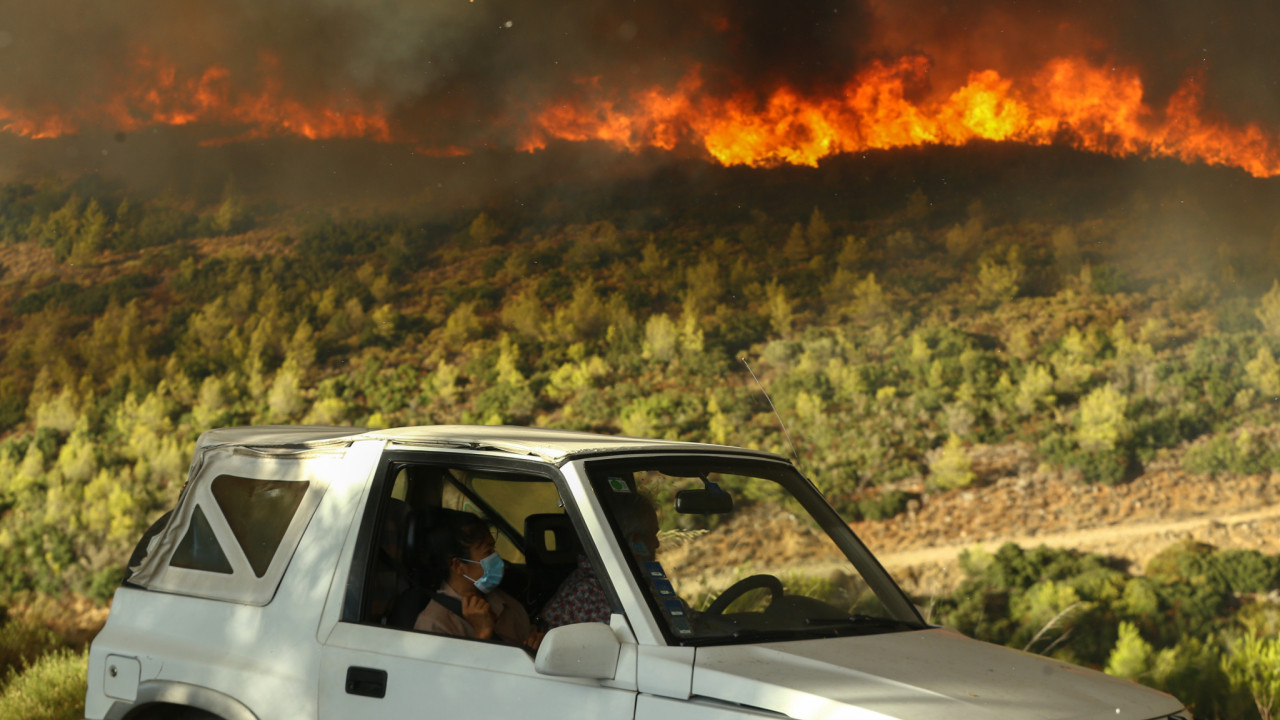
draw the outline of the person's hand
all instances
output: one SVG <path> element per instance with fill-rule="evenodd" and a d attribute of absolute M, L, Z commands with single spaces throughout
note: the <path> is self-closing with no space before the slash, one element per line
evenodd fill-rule
<path fill-rule="evenodd" d="M 496 619 L 488 602 L 480 594 L 468 594 L 462 598 L 462 616 L 475 628 L 477 639 L 488 639 L 492 637 Z"/>
<path fill-rule="evenodd" d="M 526 639 L 524 645 L 534 651 L 537 651 L 545 634 L 544 632 L 533 630 Z"/>

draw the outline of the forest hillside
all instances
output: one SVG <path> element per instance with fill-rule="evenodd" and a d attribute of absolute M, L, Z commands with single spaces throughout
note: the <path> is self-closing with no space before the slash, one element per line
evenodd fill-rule
<path fill-rule="evenodd" d="M 1280 451 L 1280 208 L 1265 185 L 1168 184 L 1139 192 L 1097 179 L 1118 167 L 1101 159 L 1092 175 L 1051 188 L 999 188 L 984 195 L 870 172 L 838 193 L 817 192 L 802 173 L 748 186 L 729 170 L 716 177 L 673 171 L 665 190 L 564 190 L 452 210 L 293 207 L 254 201 L 230 188 L 213 201 L 136 195 L 95 176 L 0 185 L 0 605 L 14 609 L 0 631 L 0 689 L 43 667 L 33 658 L 69 642 L 32 630 L 50 602 L 107 603 L 138 535 L 176 500 L 198 434 L 225 425 L 307 423 L 378 427 L 441 423 L 520 424 L 741 445 L 793 454 L 747 363 L 767 389 L 807 474 L 849 520 L 903 527 L 939 497 L 1019 487 L 1124 488 L 1158 470 L 1190 483 L 1238 482 L 1274 502 Z M 1184 541 L 1152 557 L 1141 573 L 1100 554 L 1012 545 L 964 554 L 957 583 L 917 600 L 939 621 L 979 637 L 1093 665 L 1176 693 L 1204 718 L 1269 717 L 1280 708 L 1280 555 Z M 694 183 L 716 190 L 680 204 L 677 198 Z"/>

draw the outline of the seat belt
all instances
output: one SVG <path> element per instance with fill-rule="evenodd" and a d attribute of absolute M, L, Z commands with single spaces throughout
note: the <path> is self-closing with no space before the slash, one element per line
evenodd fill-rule
<path fill-rule="evenodd" d="M 436 593 L 432 596 L 432 600 L 444 607 L 452 613 L 460 617 L 463 617 L 461 601 L 457 598 L 441 593 Z"/>

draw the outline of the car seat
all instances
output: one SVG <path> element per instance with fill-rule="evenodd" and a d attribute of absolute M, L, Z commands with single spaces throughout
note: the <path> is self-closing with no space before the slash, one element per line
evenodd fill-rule
<path fill-rule="evenodd" d="M 387 626 L 407 629 L 412 628 L 419 614 L 425 608 L 436 588 L 428 587 L 429 581 L 427 569 L 420 560 L 424 554 L 427 536 L 430 531 L 432 511 L 407 511 L 402 528 L 401 555 L 404 585 L 395 598 L 386 617 Z"/>
<path fill-rule="evenodd" d="M 546 603 L 576 566 L 582 547 L 577 534 L 568 515 L 561 513 L 540 513 L 527 516 L 524 523 L 525 554 L 531 577 L 528 592 L 527 604 L 531 609 L 531 614 Z"/>

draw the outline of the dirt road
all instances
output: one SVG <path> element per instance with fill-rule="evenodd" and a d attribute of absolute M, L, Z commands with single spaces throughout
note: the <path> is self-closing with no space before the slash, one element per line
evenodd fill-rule
<path fill-rule="evenodd" d="M 958 560 L 960 553 L 978 546 L 991 553 L 1008 541 L 1029 548 L 1044 545 L 1101 554 L 1127 562 L 1131 571 L 1140 573 L 1153 556 L 1178 541 L 1189 538 L 1221 548 L 1255 549 L 1270 554 L 1280 554 L 1280 475 L 1219 478 L 1187 475 L 1167 467 L 1117 487 L 1087 484 L 1061 477 L 1009 477 L 987 486 L 924 496 L 908 512 L 887 520 L 855 522 L 851 526 L 911 595 L 933 595 L 950 591 L 962 578 Z M 708 567 L 749 567 L 752 573 L 803 573 L 818 576 L 843 568 L 846 561 L 831 556 L 831 546 L 803 528 L 788 513 L 741 518 L 742 532 L 731 523 L 699 541 L 664 552 L 663 562 L 683 577 L 698 576 L 689 591 L 729 584 L 737 575 L 705 574 Z"/>
<path fill-rule="evenodd" d="M 941 564 L 956 560 L 961 552 L 977 547 L 992 553 L 1007 541 L 1024 547 L 1047 546 L 1122 557 L 1135 561 L 1135 571 L 1150 557 L 1142 550 L 1151 545 L 1153 554 L 1175 541 L 1188 537 L 1220 547 L 1239 547 L 1245 545 L 1260 550 L 1259 545 L 1273 545 L 1280 528 L 1280 506 L 1271 506 L 1259 510 L 1234 514 L 1223 517 L 1205 517 L 1182 520 L 1145 522 L 1042 535 L 1027 535 L 995 539 L 969 544 L 946 545 L 884 554 L 880 556 L 881 563 L 889 568 L 928 564 Z M 1234 542 L 1238 534 L 1250 536 L 1241 543 Z"/>
<path fill-rule="evenodd" d="M 1189 538 L 1221 548 L 1255 549 L 1270 554 L 1280 554 L 1280 477 L 1258 476 L 1216 479 L 1163 470 L 1118 487 L 1092 486 L 1060 479 L 1035 484 L 1014 478 L 980 490 L 953 492 L 929 499 L 914 515 L 881 522 L 854 523 L 854 528 L 904 586 L 925 592 L 946 589 L 960 579 L 957 562 L 961 552 L 978 546 L 990 553 L 1008 541 L 1027 548 L 1044 545 L 1106 555 L 1129 561 L 1131 571 L 1140 572 L 1154 555 L 1175 542 Z"/>

